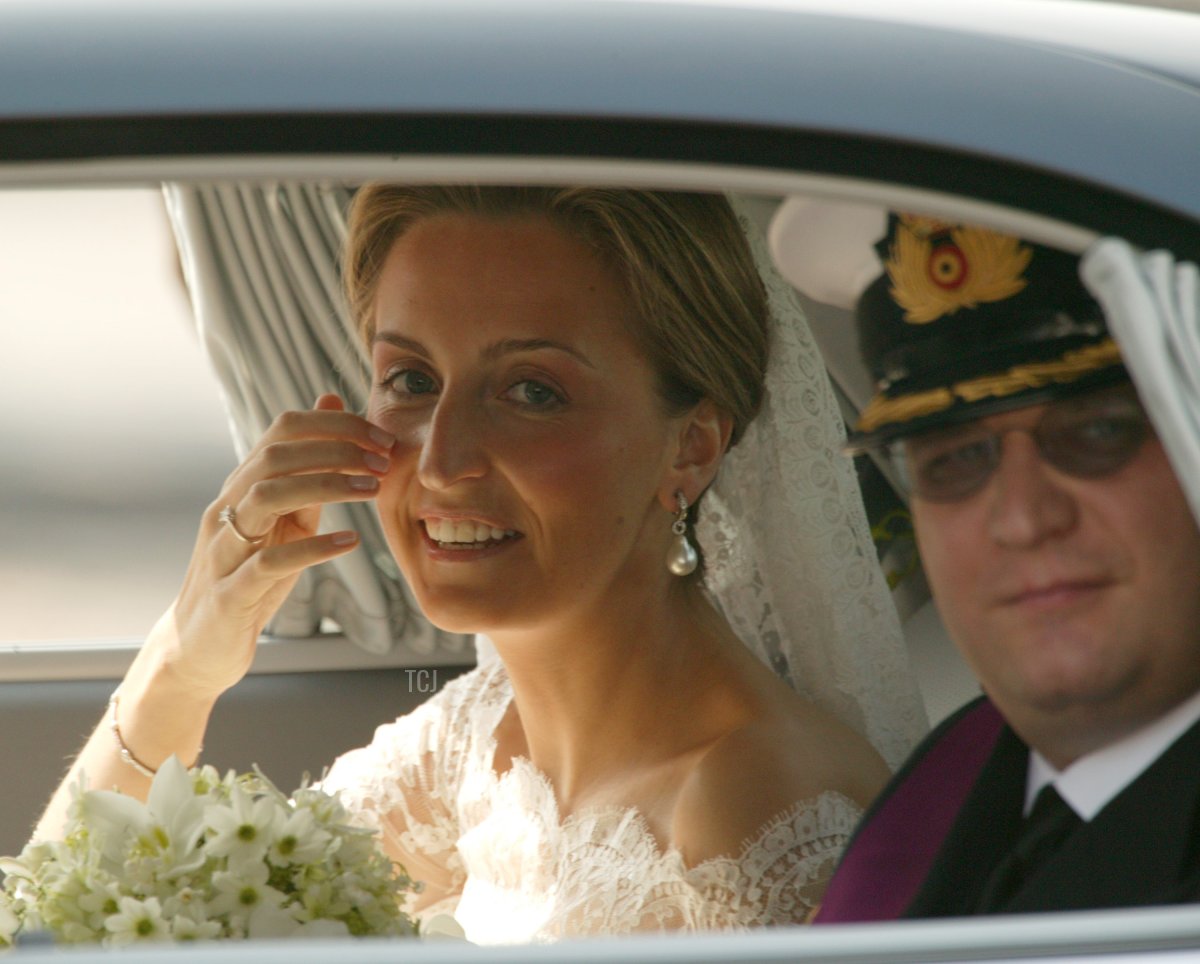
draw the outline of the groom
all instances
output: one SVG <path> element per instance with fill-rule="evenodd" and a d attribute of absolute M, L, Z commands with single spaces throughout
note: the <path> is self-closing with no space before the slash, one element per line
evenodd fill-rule
<path fill-rule="evenodd" d="M 888 447 L 907 485 L 922 560 L 946 626 L 987 693 L 942 724 L 916 751 L 863 819 L 830 885 L 818 923 L 1111 907 L 1186 902 L 1200 897 L 1200 532 L 1109 335 L 1102 312 L 1078 282 L 1077 259 L 994 231 L 895 215 L 879 248 L 886 269 L 858 304 L 863 353 L 879 386 L 849 442 L 853 451 Z"/>

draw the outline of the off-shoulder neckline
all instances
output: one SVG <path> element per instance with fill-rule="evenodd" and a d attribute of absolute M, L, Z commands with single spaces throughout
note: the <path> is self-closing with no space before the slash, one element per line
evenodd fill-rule
<path fill-rule="evenodd" d="M 804 814 L 820 810 L 823 804 L 836 808 L 840 806 L 860 815 L 862 808 L 847 795 L 835 790 L 824 790 L 815 796 L 796 801 L 764 822 L 758 829 L 743 840 L 736 854 L 718 854 L 689 866 L 675 844 L 661 845 L 644 813 L 636 806 L 609 805 L 584 807 L 563 818 L 552 781 L 527 755 L 514 755 L 508 769 L 502 772 L 496 769 L 495 759 L 498 748 L 496 732 L 515 695 L 501 659 L 493 658 L 494 666 L 486 665 L 478 669 L 486 674 L 481 686 L 489 695 L 490 717 L 481 720 L 479 751 L 483 768 L 496 788 L 508 781 L 524 780 L 536 788 L 542 805 L 557 833 L 568 838 L 572 831 L 599 821 L 611 821 L 614 826 L 632 820 L 641 850 L 651 852 L 659 862 L 676 865 L 683 876 L 706 876 L 714 869 L 739 865 L 765 840 Z"/>

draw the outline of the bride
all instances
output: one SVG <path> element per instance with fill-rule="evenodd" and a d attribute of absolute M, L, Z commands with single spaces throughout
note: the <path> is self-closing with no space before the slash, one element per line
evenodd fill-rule
<path fill-rule="evenodd" d="M 61 832 L 69 786 L 79 778 L 144 797 L 154 769 L 170 755 L 196 760 L 214 701 L 247 672 L 259 632 L 305 568 L 356 549 L 355 532 L 318 533 L 322 504 L 374 499 L 391 550 L 426 617 L 448 631 L 486 633 L 498 654 L 336 762 L 325 779 L 425 887 L 409 909 L 422 916 L 453 911 L 472 941 L 493 943 L 644 930 L 722 928 L 803 922 L 812 911 L 857 818 L 889 773 L 869 737 L 894 761 L 921 724 L 897 654 L 852 491 L 821 433 L 831 415 L 814 367 L 767 390 L 770 341 L 773 372 L 812 362 L 812 347 L 777 326 L 742 228 L 724 200 L 714 196 L 583 189 L 401 187 L 375 184 L 357 192 L 343 270 L 351 308 L 371 353 L 373 386 L 365 418 L 346 411 L 337 396 L 323 395 L 311 411 L 281 414 L 207 509 L 181 592 L 152 632 L 37 827 L 41 838 Z M 790 570 L 772 600 L 764 552 L 781 541 Z M 809 451 L 773 451 L 781 427 L 810 439 Z M 764 495 L 782 508 L 747 522 Z M 799 528 L 809 502 L 824 530 Z M 800 696 L 763 662 L 793 673 Z M 774 427 L 753 421 L 765 403 Z M 787 612 L 805 614 L 807 636 Z"/>

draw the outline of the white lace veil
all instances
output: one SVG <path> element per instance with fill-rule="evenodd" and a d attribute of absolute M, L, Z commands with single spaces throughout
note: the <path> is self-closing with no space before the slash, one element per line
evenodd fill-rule
<path fill-rule="evenodd" d="M 841 453 L 844 426 L 826 370 L 794 292 L 775 269 L 761 228 L 734 203 L 767 290 L 771 315 L 771 352 L 763 409 L 725 459 L 716 480 L 701 503 L 695 534 L 706 558 L 706 586 L 736 633 L 799 693 L 815 701 L 867 737 L 894 769 L 929 726 L 910 666 L 896 610 L 877 561 L 852 461 Z"/>

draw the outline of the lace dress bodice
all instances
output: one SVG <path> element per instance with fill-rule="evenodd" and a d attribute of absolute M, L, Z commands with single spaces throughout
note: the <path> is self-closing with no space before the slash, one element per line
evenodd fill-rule
<path fill-rule="evenodd" d="M 385 850 L 426 886 L 407 908 L 423 920 L 440 913 L 453 913 L 470 941 L 485 944 L 551 941 L 572 936 L 630 933 L 635 931 L 731 929 L 803 922 L 815 905 L 861 812 L 849 798 L 831 791 L 798 803 L 774 818 L 734 856 L 714 858 L 688 867 L 677 849 L 662 850 L 639 810 L 619 807 L 584 810 L 561 819 L 551 782 L 527 759 L 518 757 L 504 774 L 495 772 L 495 730 L 511 700 L 511 687 L 501 661 L 495 660 L 453 681 L 414 712 L 378 729 L 371 744 L 339 757 L 322 783 L 325 790 L 338 791 L 351 812 L 381 833 Z"/>

